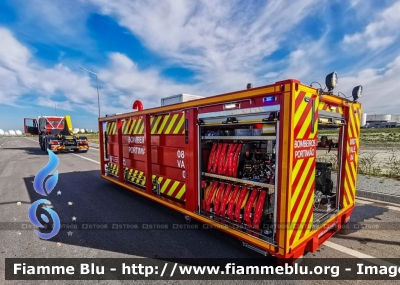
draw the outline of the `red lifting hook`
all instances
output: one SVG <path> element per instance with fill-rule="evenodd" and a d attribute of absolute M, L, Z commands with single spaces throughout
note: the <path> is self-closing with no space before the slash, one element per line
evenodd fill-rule
<path fill-rule="evenodd" d="M 140 100 L 136 100 L 133 104 L 132 108 L 135 109 L 139 110 L 137 111 L 142 111 L 143 109 L 143 104 Z"/>

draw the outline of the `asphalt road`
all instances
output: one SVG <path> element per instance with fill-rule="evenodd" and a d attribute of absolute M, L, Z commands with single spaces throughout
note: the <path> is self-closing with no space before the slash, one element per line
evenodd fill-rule
<path fill-rule="evenodd" d="M 261 255 L 242 246 L 238 240 L 217 230 L 183 230 L 170 229 L 175 224 L 186 225 L 183 215 L 158 204 L 100 178 L 99 163 L 99 151 L 93 148 L 86 154 L 59 154 L 60 163 L 57 168 L 59 175 L 57 186 L 48 197 L 62 222 L 97 224 L 130 223 L 164 224 L 170 226 L 168 230 L 159 229 L 121 230 L 85 230 L 63 229 L 56 236 L 49 240 L 40 240 L 31 229 L 19 230 L 11 227 L 0 230 L 0 284 L 20 284 L 25 282 L 5 281 L 4 258 L 19 257 L 24 258 L 47 257 L 63 257 L 124 258 L 143 257 L 168 259 L 173 258 L 260 258 Z M 338 233 L 316 252 L 307 254 L 304 258 L 364 258 L 369 256 L 379 258 L 400 258 L 399 218 L 400 208 L 395 206 L 373 201 L 357 200 L 357 204 L 350 221 L 350 225 L 357 225 L 352 229 L 345 229 Z M 29 206 L 35 201 L 44 197 L 34 191 L 32 183 L 35 175 L 48 161 L 48 156 L 40 149 L 36 140 L 20 137 L 13 138 L 0 138 L 0 221 L 3 225 L 9 223 L 23 223 L 30 224 L 27 214 Z M 133 281 L 81 281 L 80 284 L 131 284 Z M 29 284 L 76 284 L 78 281 L 30 281 Z M 307 284 L 311 281 L 275 281 L 280 284 Z M 388 280 L 374 283 L 388 284 Z M 232 280 L 220 283 L 232 284 Z M 168 281 L 159 281 L 154 283 L 168 283 Z M 191 223 L 201 228 L 200 223 Z M 354 281 L 340 281 L 350 284 Z M 318 281 L 318 283 L 328 283 L 328 281 Z"/>

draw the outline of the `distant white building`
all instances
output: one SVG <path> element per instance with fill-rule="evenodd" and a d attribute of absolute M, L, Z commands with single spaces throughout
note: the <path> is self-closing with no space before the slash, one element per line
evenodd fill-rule
<path fill-rule="evenodd" d="M 361 123 L 363 127 L 370 128 L 395 128 L 399 126 L 400 122 L 400 115 L 398 114 L 369 114 L 363 113 Z"/>
<path fill-rule="evenodd" d="M 375 121 L 384 122 L 393 122 L 400 123 L 400 114 L 367 114 L 366 119 L 367 122 Z"/>
<path fill-rule="evenodd" d="M 9 132 L 9 135 L 14 136 L 16 135 L 16 132 L 13 130 L 9 130 L 8 134 Z"/>
<path fill-rule="evenodd" d="M 5 134 L 4 130 L 0 129 L 0 135 L 5 135 Z"/>

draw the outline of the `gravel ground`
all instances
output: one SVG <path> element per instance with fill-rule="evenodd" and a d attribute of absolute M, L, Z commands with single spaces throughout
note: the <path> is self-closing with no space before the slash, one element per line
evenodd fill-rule
<path fill-rule="evenodd" d="M 365 175 L 358 174 L 357 183 L 357 191 L 361 191 L 374 192 L 382 194 L 400 196 L 400 181 L 393 179 L 382 177 L 365 176 Z M 332 180 L 336 181 L 336 174 L 332 173 Z"/>
<path fill-rule="evenodd" d="M 384 194 L 400 196 L 400 181 L 398 180 L 382 177 L 374 177 L 361 175 L 359 174 L 358 176 L 357 189 L 360 190 L 364 191 L 375 192 Z"/>
<path fill-rule="evenodd" d="M 356 197 L 361 198 L 365 198 L 387 202 L 391 203 L 400 204 L 400 181 L 398 180 L 382 177 L 377 177 L 369 176 L 358 174 L 357 183 L 356 193 Z M 334 187 L 336 187 L 336 181 L 337 177 L 336 173 L 332 173 L 332 179 L 334 182 Z"/>
<path fill-rule="evenodd" d="M 395 165 L 393 163 L 397 164 L 400 160 L 400 144 L 384 144 L 362 144 L 360 148 L 359 159 L 359 163 L 363 163 L 360 159 L 373 155 L 374 157 L 371 162 L 374 166 L 380 168 L 387 173 L 390 168 L 394 169 Z M 398 197 L 397 201 L 400 201 L 400 180 L 383 177 L 358 174 L 357 181 L 357 190 L 361 197 L 361 191 L 367 193 L 376 193 L 384 195 L 392 195 Z M 321 161 L 324 161 L 330 156 L 336 155 L 336 151 L 329 154 L 325 151 L 317 151 L 317 157 L 321 158 Z M 372 198 L 382 200 L 378 197 L 369 197 Z M 333 180 L 337 179 L 335 174 Z M 333 161 L 328 158 L 327 161 Z M 390 160 L 394 158 L 396 160 Z M 392 202 L 398 202 L 394 201 L 389 201 Z"/>

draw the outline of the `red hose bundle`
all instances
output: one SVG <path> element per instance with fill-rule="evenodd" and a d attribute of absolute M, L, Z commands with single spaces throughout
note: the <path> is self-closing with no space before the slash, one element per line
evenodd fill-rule
<path fill-rule="evenodd" d="M 210 211 L 210 207 L 212 202 L 213 202 L 215 193 L 217 189 L 218 185 L 218 181 L 213 181 L 211 188 L 206 199 L 206 211 Z"/>
<path fill-rule="evenodd" d="M 217 213 L 217 216 L 220 212 L 220 205 L 221 201 L 224 191 L 226 184 L 225 182 L 222 182 L 218 188 L 218 189 L 214 203 L 213 208 L 216 215 Z"/>
<path fill-rule="evenodd" d="M 236 178 L 237 176 L 238 166 L 240 153 L 242 149 L 243 145 L 244 144 L 239 144 L 236 150 L 232 161 L 232 165 L 231 167 L 232 171 L 230 175 L 232 177 Z"/>
<path fill-rule="evenodd" d="M 218 164 L 218 168 L 217 173 L 221 175 L 224 173 L 225 166 L 224 163 L 226 162 L 227 150 L 229 144 L 225 143 L 224 142 L 222 147 Z"/>
<path fill-rule="evenodd" d="M 232 143 L 230 143 L 228 148 L 226 156 L 226 158 L 223 171 L 221 174 L 224 175 L 229 176 L 229 173 L 230 165 L 232 162 L 233 155 L 233 151 L 236 147 L 236 145 Z"/>
<path fill-rule="evenodd" d="M 216 143 L 214 143 L 210 152 L 210 154 L 208 162 L 207 172 L 209 172 L 209 174 L 212 170 L 212 168 L 215 156 L 215 152 L 217 148 L 218 144 Z"/>
<path fill-rule="evenodd" d="M 244 186 L 241 191 L 236 204 L 235 211 L 235 217 L 237 222 L 240 223 L 241 223 L 241 218 L 240 216 L 241 212 L 241 208 L 245 205 L 243 205 L 245 202 L 246 195 L 248 195 L 248 190 L 247 186 Z"/>
<path fill-rule="evenodd" d="M 233 215 L 233 211 L 237 198 L 240 188 L 240 186 L 238 185 L 236 185 L 230 198 L 227 214 L 230 220 L 234 221 Z"/>
<path fill-rule="evenodd" d="M 224 144 L 220 143 L 217 148 L 215 154 L 214 160 L 211 173 L 217 173 L 218 165 L 221 158 L 221 152 L 223 145 Z"/>
<path fill-rule="evenodd" d="M 228 204 L 228 200 L 231 195 L 231 190 L 233 185 L 230 182 L 226 187 L 222 200 L 220 207 L 219 214 L 223 217 L 225 217 L 226 211 L 226 205 Z"/>
<path fill-rule="evenodd" d="M 244 212 L 244 220 L 245 220 L 248 227 L 252 227 L 251 216 L 250 218 L 251 211 L 255 203 L 255 201 L 257 197 L 258 190 L 257 189 L 253 189 L 252 191 L 249 199 Z"/>
<path fill-rule="evenodd" d="M 267 193 L 267 191 L 263 190 L 261 190 L 260 193 L 256 206 L 255 210 L 255 214 L 253 220 L 253 225 L 254 229 L 259 230 L 260 228 L 260 224 L 261 218 L 263 213 L 264 203 Z"/>

